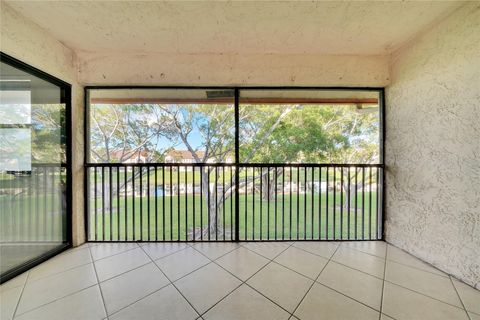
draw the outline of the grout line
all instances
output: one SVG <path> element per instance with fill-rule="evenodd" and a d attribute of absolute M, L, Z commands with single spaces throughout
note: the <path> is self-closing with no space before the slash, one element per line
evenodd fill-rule
<path fill-rule="evenodd" d="M 132 249 L 128 249 L 125 251 L 119 252 L 112 255 L 95 260 L 93 258 L 91 251 L 89 251 L 91 260 L 90 262 L 80 264 L 70 268 L 57 272 L 32 280 L 31 283 L 57 275 L 80 267 L 85 266 L 91 263 L 96 263 L 94 262 L 99 261 L 115 256 L 138 248 L 130 248 Z M 52 259 L 56 257 L 63 256 L 74 253 L 77 251 L 87 250 L 86 249 L 90 250 L 90 249 L 89 245 L 87 247 L 73 251 L 68 251 L 72 249 L 70 249 L 54 257 L 52 257 Z M 43 263 L 45 263 L 53 260 L 48 260 Z"/>
<path fill-rule="evenodd" d="M 137 247 L 130 248 L 120 252 L 115 253 L 111 255 L 106 256 L 95 260 L 93 257 L 92 253 L 91 255 L 92 261 L 95 262 L 107 259 L 111 257 L 115 256 L 131 251 L 139 248 L 140 247 L 137 243 Z M 98 246 L 93 246 L 96 247 Z M 90 250 L 90 247 L 89 248 Z"/>
<path fill-rule="evenodd" d="M 73 295 L 83 291 L 94 287 L 98 285 L 97 283 L 96 283 L 83 288 L 79 290 L 68 294 L 64 296 L 59 297 L 46 303 L 44 303 L 31 309 L 29 309 L 19 314 L 18 315 L 18 316 L 22 316 L 23 315 L 31 312 L 44 307 L 58 301 Z"/>
<path fill-rule="evenodd" d="M 387 248 L 389 245 L 397 249 L 411 257 L 412 257 L 422 263 L 429 267 L 439 271 L 444 274 L 441 274 L 437 273 L 427 270 L 423 269 L 400 262 L 390 259 L 389 260 L 386 254 L 386 259 L 389 261 L 401 264 L 415 269 L 433 274 L 447 278 L 451 275 L 444 272 L 433 265 L 423 260 L 404 250 L 394 245 L 387 242 Z"/>
<path fill-rule="evenodd" d="M 105 314 L 107 317 L 108 320 L 108 315 L 106 307 L 102 290 L 98 276 L 95 264 L 96 263 L 92 262 L 93 267 L 95 274 L 97 282 L 97 283 L 101 296 Z M 91 252 L 90 247 L 89 248 L 89 252 L 92 259 L 92 261 L 93 261 L 93 256 Z"/>
<path fill-rule="evenodd" d="M 146 263 L 123 272 L 116 275 L 107 279 L 98 282 L 100 283 L 98 284 L 103 283 L 109 281 L 125 274 L 131 271 L 136 270 L 149 264 L 152 263 L 156 265 L 156 261 L 158 261 L 162 259 L 172 255 L 181 251 L 185 250 L 187 248 L 182 248 L 184 249 L 179 249 L 179 250 L 168 254 L 162 257 L 155 260 L 154 260 L 142 249 L 143 252 L 147 255 L 150 260 L 151 261 L 146 262 Z"/>
<path fill-rule="evenodd" d="M 14 311 L 12 315 L 12 319 L 14 319 L 16 315 L 20 301 L 23 295 L 25 288 L 27 284 L 28 279 L 30 275 L 30 272 L 28 271 L 27 275 L 25 280 L 19 297 L 15 307 Z"/>
<path fill-rule="evenodd" d="M 325 265 L 317 276 L 315 280 L 309 288 L 305 294 L 299 302 L 291 314 L 291 317 L 288 319 L 291 319 L 294 315 L 294 314 L 297 310 L 306 297 L 313 287 L 324 270 L 329 263 L 330 263 L 331 259 L 335 254 L 341 246 L 341 244 L 339 244 L 336 249 L 332 256 Z"/>
<path fill-rule="evenodd" d="M 361 242 L 354 240 L 350 241 L 340 241 L 340 245 L 347 245 L 343 248 L 350 249 L 369 255 L 380 259 L 386 260 L 386 249 L 385 252 L 385 257 L 382 257 L 359 249 L 352 246 L 349 246 L 346 244 L 351 243 L 366 243 L 377 242 L 381 242 L 385 243 L 386 247 L 389 245 L 384 241 L 380 240 L 381 241 L 376 240 L 368 241 L 361 241 Z M 320 241 L 318 242 L 323 242 L 321 241 Z"/>
<path fill-rule="evenodd" d="M 384 272 L 383 276 L 382 285 L 382 289 L 380 305 L 380 311 L 379 320 L 381 320 L 381 316 L 383 312 L 383 305 L 384 295 L 385 283 L 387 264 L 387 259 L 385 258 Z M 386 246 L 385 257 L 387 257 L 388 251 L 388 245 Z"/>
<path fill-rule="evenodd" d="M 463 310 L 463 308 L 453 304 L 440 300 L 437 298 L 427 295 L 423 293 L 410 288 L 404 286 L 393 282 L 388 280 L 385 280 L 386 283 L 389 283 L 397 286 L 402 288 L 416 293 L 423 296 L 437 301 L 458 309 Z"/>
<path fill-rule="evenodd" d="M 273 259 L 268 259 L 267 257 L 268 262 L 253 274 L 245 280 L 243 280 L 239 278 L 228 270 L 226 269 L 215 261 L 210 261 L 215 264 L 233 276 L 241 282 L 238 286 L 228 293 L 228 294 L 218 301 L 204 312 L 201 315 L 203 316 L 235 291 L 244 284 L 263 296 L 270 301 L 285 311 L 289 314 L 291 314 L 290 312 L 257 290 L 246 283 L 249 280 L 262 270 L 268 265 L 277 257 L 293 245 L 293 243 L 289 245 L 285 248 L 285 249 L 278 253 Z M 235 249 L 235 250 L 239 249 L 240 245 L 239 247 Z M 256 253 L 257 255 L 261 256 L 260 254 Z"/>
<path fill-rule="evenodd" d="M 153 260 L 148 254 L 142 247 L 140 247 L 142 250 L 149 258 L 154 264 L 157 268 L 166 278 L 170 283 L 185 300 L 190 306 L 197 314 L 199 316 L 201 316 L 199 312 L 197 310 L 190 302 L 175 285 L 167 275 L 161 269 Z M 149 296 L 162 289 L 162 288 L 161 288 L 147 296 Z M 141 300 L 147 298 L 145 297 L 142 298 L 135 302 L 137 302 Z M 162 287 L 164 288 L 165 287 L 167 286 Z M 122 311 L 124 309 L 123 307 Z"/>
<path fill-rule="evenodd" d="M 469 320 L 472 320 L 468 311 L 466 308 L 465 304 L 464 304 L 462 299 L 453 281 L 451 275 L 450 278 L 449 276 L 450 280 L 450 281 L 460 301 L 466 313 Z"/>
<path fill-rule="evenodd" d="M 301 248 L 295 247 L 296 248 L 300 250 L 302 250 L 306 252 L 322 258 L 327 260 L 331 260 L 336 263 L 353 270 L 358 271 L 362 273 L 376 278 L 380 280 L 384 280 L 383 279 L 377 276 L 364 271 L 351 266 L 347 265 L 343 263 L 333 259 L 334 254 L 335 256 L 336 250 L 335 251 L 330 258 L 327 258 L 323 256 L 307 251 Z M 339 248 L 341 245 L 342 244 L 339 244 Z M 379 259 L 382 259 L 378 257 L 376 257 Z"/>

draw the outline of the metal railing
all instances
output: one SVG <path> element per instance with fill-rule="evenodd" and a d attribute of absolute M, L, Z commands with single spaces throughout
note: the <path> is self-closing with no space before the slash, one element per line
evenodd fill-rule
<path fill-rule="evenodd" d="M 382 194 L 383 166 L 362 164 L 349 165 L 321 164 L 228 164 L 196 163 L 192 164 L 87 164 L 87 222 L 88 241 L 238 241 L 277 240 L 373 240 L 382 239 Z"/>

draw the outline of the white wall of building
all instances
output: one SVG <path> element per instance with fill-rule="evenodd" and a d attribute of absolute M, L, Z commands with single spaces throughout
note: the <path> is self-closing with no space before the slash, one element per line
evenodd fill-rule
<path fill-rule="evenodd" d="M 480 289 L 480 95 L 480 6 L 478 2 L 472 2 L 455 12 L 449 17 L 393 56 L 392 65 L 392 83 L 386 89 L 386 127 L 387 131 L 386 148 L 387 183 L 386 232 L 387 240 L 450 274 Z"/>

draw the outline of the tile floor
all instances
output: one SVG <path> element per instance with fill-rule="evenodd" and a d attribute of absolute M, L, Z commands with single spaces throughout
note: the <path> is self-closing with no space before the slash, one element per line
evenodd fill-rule
<path fill-rule="evenodd" d="M 403 320 L 454 319 L 480 320 L 480 292 L 462 283 L 395 247 L 382 242 L 269 242 L 265 243 L 162 243 L 89 243 L 65 252 L 0 286 L 1 302 L 1 319 L 49 319 L 113 320 L 128 319 L 301 319 L 350 319 Z"/>

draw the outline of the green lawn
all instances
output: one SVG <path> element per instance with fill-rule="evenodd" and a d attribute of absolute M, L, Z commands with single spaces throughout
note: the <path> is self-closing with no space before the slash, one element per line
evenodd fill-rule
<path fill-rule="evenodd" d="M 331 188 L 328 195 L 328 215 L 326 205 L 327 197 L 324 191 L 319 197 L 318 192 L 305 194 L 279 194 L 269 202 L 260 199 L 260 194 L 256 192 L 254 202 L 252 194 L 239 194 L 239 220 L 240 240 L 274 239 L 276 234 L 277 239 L 321 239 L 376 238 L 377 222 L 377 194 L 374 190 L 371 194 L 365 189 L 365 206 L 362 205 L 362 193 L 360 189 L 357 194 L 357 212 L 354 211 L 355 205 L 353 193 L 350 212 L 340 206 L 341 194 L 337 191 L 335 205 Z M 207 227 L 209 223 L 207 211 L 207 202 L 204 197 L 202 211 L 200 205 L 202 197 L 198 195 L 162 196 L 155 197 L 152 192 L 150 197 L 113 196 L 111 211 L 109 207 L 109 199 L 105 198 L 105 206 L 102 207 L 101 191 L 97 190 L 97 200 L 93 199 L 93 171 L 90 170 L 91 185 L 88 216 L 89 226 L 88 240 L 192 240 L 194 229 L 197 236 L 200 232 L 200 226 Z M 27 193 L 20 196 L 12 196 L 12 190 L 25 187 L 23 183 L 29 179 L 17 179 L 10 181 L 0 179 L 0 220 L 3 240 L 57 240 L 65 236 L 65 227 L 60 206 L 60 193 L 48 193 L 46 197 L 42 195 L 41 189 L 31 188 L 32 195 Z M 218 211 L 218 234 L 210 232 L 210 239 L 226 240 L 230 240 L 235 229 L 233 223 L 235 204 L 230 197 Z M 193 172 L 169 172 L 165 171 L 165 182 L 169 185 L 170 175 L 174 184 L 193 181 Z M 149 180 L 152 191 L 155 184 L 155 174 L 153 168 L 149 174 L 142 177 L 144 191 Z M 157 186 L 162 184 L 162 170 L 157 170 Z M 107 168 L 105 173 L 106 195 L 110 181 Z M 97 189 L 101 186 L 101 170 L 97 170 Z M 116 189 L 117 175 L 113 169 L 112 186 Z M 119 172 L 119 185 L 124 181 L 124 171 Z M 292 180 L 296 183 L 298 171 L 292 171 Z M 311 170 L 307 170 L 307 186 L 311 180 Z M 230 171 L 226 170 L 225 180 L 229 185 Z M 290 177 L 288 169 L 284 183 L 288 185 Z M 195 172 L 195 180 L 197 184 L 200 180 L 199 172 Z M 326 179 L 326 170 L 322 169 L 322 182 Z M 135 178 L 136 193 L 138 193 L 139 179 Z M 300 182 L 305 178 L 304 172 L 300 172 Z M 241 182 L 246 176 L 244 170 L 241 174 Z M 318 180 L 318 170 L 316 170 L 314 179 Z M 280 174 L 278 178 L 279 184 L 283 177 Z M 213 218 L 209 225 L 215 226 Z M 127 172 L 129 179 L 133 172 Z M 223 170 L 218 170 L 220 178 Z M 209 240 L 207 234 L 203 240 Z M 39 185 L 44 185 L 41 178 Z M 248 177 L 253 174 L 249 170 Z"/>
<path fill-rule="evenodd" d="M 256 193 L 255 203 L 251 194 L 247 196 L 243 195 L 239 196 L 240 217 L 239 222 L 240 240 L 267 239 L 275 239 L 275 231 L 278 239 L 311 239 L 326 238 L 331 239 L 348 238 L 349 232 L 351 238 L 355 238 L 355 224 L 357 237 L 362 239 L 362 229 L 364 238 L 368 239 L 371 230 L 371 237 L 376 238 L 375 232 L 377 225 L 376 202 L 376 193 L 372 191 L 372 204 L 369 203 L 370 195 L 365 191 L 365 204 L 362 217 L 362 195 L 359 191 L 357 201 L 357 212 L 354 211 L 354 202 L 349 215 L 345 207 L 341 215 L 340 195 L 337 194 L 334 215 L 333 194 L 329 194 L 328 216 L 326 206 L 326 195 L 322 193 L 320 209 L 318 194 L 313 196 L 292 194 L 291 201 L 289 194 L 285 194 L 285 199 L 281 194 L 277 195 L 277 201 L 271 200 L 269 206 L 266 200 L 261 201 Z M 101 198 L 97 200 L 97 206 L 95 212 L 95 201 L 91 199 L 89 216 L 90 224 L 89 240 L 124 240 L 127 233 L 127 240 L 192 240 L 194 223 L 197 236 L 201 224 L 208 227 L 207 203 L 203 200 L 203 212 L 200 208 L 200 196 L 182 196 L 151 197 L 149 202 L 147 197 L 127 197 L 125 206 L 125 197 L 112 198 L 112 210 L 108 210 L 108 203 L 103 214 Z M 224 207 L 219 207 L 217 215 L 219 222 L 217 228 L 220 231 L 217 238 L 223 240 L 223 228 L 225 227 L 226 239 L 230 240 L 231 230 L 235 229 L 231 219 L 234 215 L 235 202 L 228 198 Z M 210 235 L 210 239 L 216 239 L 214 230 Z M 370 227 L 370 214 L 373 222 Z M 210 220 L 210 224 L 214 226 L 214 222 Z M 120 205 L 117 213 L 118 200 Z M 147 210 L 150 201 L 150 211 Z M 132 213 L 135 205 L 135 215 Z M 322 219 L 319 222 L 319 212 Z M 195 212 L 193 209 L 195 198 Z M 207 234 L 204 240 L 209 239 Z"/>

